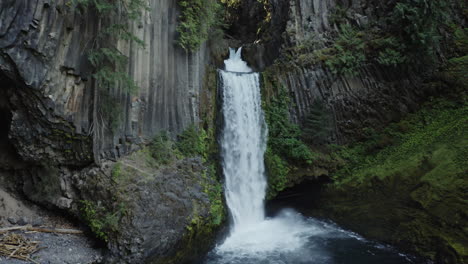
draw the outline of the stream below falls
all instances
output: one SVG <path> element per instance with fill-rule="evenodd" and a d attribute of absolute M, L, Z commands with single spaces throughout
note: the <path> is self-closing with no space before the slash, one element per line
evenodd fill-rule
<path fill-rule="evenodd" d="M 224 125 L 220 138 L 223 171 L 225 178 L 225 194 L 231 220 L 229 232 L 206 257 L 201 263 L 206 264 L 333 264 L 341 263 L 375 264 L 422 263 L 391 248 L 365 239 L 354 233 L 342 229 L 335 224 L 304 216 L 292 209 L 283 209 L 271 217 L 267 217 L 265 211 L 265 196 L 267 184 L 265 173 L 264 160 L 268 131 L 261 105 L 259 74 L 253 72 L 241 58 L 241 50 L 230 49 L 230 59 L 225 61 L 225 70 L 219 70 L 222 83 L 223 113 Z"/>

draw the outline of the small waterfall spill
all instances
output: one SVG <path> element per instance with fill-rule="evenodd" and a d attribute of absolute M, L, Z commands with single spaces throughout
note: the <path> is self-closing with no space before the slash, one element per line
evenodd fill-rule
<path fill-rule="evenodd" d="M 233 220 L 229 236 L 209 254 L 203 263 L 208 264 L 313 264 L 352 263 L 395 263 L 396 258 L 401 261 L 402 257 L 383 250 L 381 245 L 375 245 L 363 239 L 351 232 L 344 231 L 335 225 L 303 216 L 291 209 L 282 210 L 277 216 L 271 218 L 265 217 L 264 201 L 267 184 L 265 175 L 264 160 L 264 154 L 266 146 L 267 130 L 261 105 L 261 99 L 258 73 L 254 73 L 241 58 L 241 48 L 237 52 L 231 48 L 229 59 L 225 61 L 226 71 L 219 71 L 222 82 L 224 128 L 221 136 L 222 162 L 225 179 L 225 192 L 227 204 Z M 378 248 L 378 252 L 384 259 L 376 258 L 374 252 Z M 358 256 L 350 262 L 348 253 Z M 340 256 L 333 256 L 335 252 L 346 252 Z M 360 252 L 369 252 L 364 256 Z"/>
<path fill-rule="evenodd" d="M 221 143 L 223 160 L 223 168 L 226 181 L 225 190 L 227 204 L 233 218 L 233 232 L 247 228 L 264 220 L 264 201 L 266 185 L 266 180 L 264 174 L 264 155 L 266 144 L 266 127 L 262 111 L 258 73 L 251 73 L 251 70 L 241 58 L 241 48 L 236 52 L 231 49 L 229 59 L 225 61 L 226 71 L 221 71 L 220 75 L 223 82 L 223 114 L 225 122 Z"/>

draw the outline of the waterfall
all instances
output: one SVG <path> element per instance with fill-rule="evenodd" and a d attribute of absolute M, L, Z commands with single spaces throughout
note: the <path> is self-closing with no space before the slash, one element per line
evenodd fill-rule
<path fill-rule="evenodd" d="M 224 127 L 221 136 L 222 165 L 225 178 L 225 192 L 226 200 L 232 219 L 232 225 L 229 234 L 226 239 L 207 255 L 204 264 L 329 264 L 340 263 L 408 263 L 400 261 L 402 256 L 389 256 L 389 262 L 384 262 L 374 256 L 373 249 L 382 246 L 378 244 L 374 246 L 355 234 L 341 229 L 335 225 L 311 218 L 307 218 L 291 209 L 285 209 L 273 217 L 265 217 L 264 201 L 267 184 L 265 175 L 264 160 L 264 153 L 266 148 L 267 128 L 261 106 L 261 99 L 258 73 L 254 73 L 241 58 L 241 48 L 237 52 L 231 48 L 229 59 L 225 61 L 226 70 L 220 70 L 222 85 Z M 362 251 L 366 253 L 372 261 L 360 261 Z M 335 258 L 332 252 L 342 252 L 343 259 Z M 350 262 L 349 254 L 357 256 L 355 262 Z M 400 262 L 394 262 L 396 257 Z"/>
<path fill-rule="evenodd" d="M 229 59 L 225 60 L 225 70 L 220 70 L 222 85 L 224 127 L 222 131 L 221 140 L 222 165 L 225 178 L 225 194 L 228 208 L 232 217 L 232 224 L 229 235 L 223 243 L 216 248 L 217 255 L 223 256 L 214 263 L 254 263 L 266 257 L 270 258 L 300 249 L 305 243 L 311 234 L 323 232 L 313 225 L 309 225 L 305 219 L 293 210 L 285 210 L 274 218 L 265 218 L 264 202 L 267 184 L 265 174 L 264 159 L 267 137 L 267 127 L 262 109 L 259 79 L 259 74 L 253 72 L 241 58 L 241 49 L 236 51 L 231 48 Z M 239 260 L 239 256 L 248 257 L 249 261 L 245 259 Z"/>
<path fill-rule="evenodd" d="M 264 201 L 266 186 L 266 179 L 264 173 L 264 154 L 266 146 L 267 131 L 261 104 L 261 100 L 259 80 L 259 74 L 253 72 L 241 58 L 241 48 L 237 52 L 231 48 L 229 59 L 225 61 L 226 71 L 220 71 L 223 87 L 223 116 L 226 123 L 222 133 L 221 144 L 223 163 L 223 170 L 226 180 L 225 187 L 226 201 L 233 219 L 233 232 L 248 228 L 264 220 Z"/>

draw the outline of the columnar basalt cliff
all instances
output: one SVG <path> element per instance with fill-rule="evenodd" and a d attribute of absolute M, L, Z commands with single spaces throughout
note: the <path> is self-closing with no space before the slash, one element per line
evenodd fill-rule
<path fill-rule="evenodd" d="M 342 144 L 359 139 L 364 127 L 380 127 L 392 121 L 398 120 L 403 115 L 417 109 L 419 104 L 430 96 L 440 92 L 431 87 L 421 85 L 425 75 L 430 74 L 431 69 L 424 68 L 414 71 L 409 71 L 405 68 L 386 67 L 378 65 L 367 65 L 360 68 L 352 75 L 335 74 L 320 61 L 310 64 L 301 63 L 292 58 L 280 58 L 278 63 L 275 56 L 284 55 L 290 50 L 298 47 L 310 45 L 310 53 L 333 42 L 333 36 L 339 28 L 336 23 L 331 21 L 337 10 L 344 10 L 343 17 L 357 27 L 366 28 L 370 22 L 388 15 L 388 7 L 391 3 L 373 3 L 369 1 L 289 1 L 289 6 L 285 7 L 283 2 L 271 1 L 270 5 L 271 27 L 265 27 L 273 32 L 259 34 L 259 44 L 247 48 L 247 60 L 261 70 L 265 70 L 279 86 L 287 87 L 292 98 L 291 120 L 298 124 L 302 124 L 316 102 L 323 102 L 333 117 L 334 128 L 330 136 L 331 141 Z M 294 53 L 290 56 L 298 57 L 302 54 Z M 280 37 L 281 42 L 271 36 Z M 290 11 L 285 16 L 285 9 Z M 271 46 L 271 41 L 277 45 Z M 261 58 L 256 54 L 263 54 Z"/>
<path fill-rule="evenodd" d="M 66 134 L 83 136 L 84 142 L 91 133 L 94 121 L 92 113 L 93 85 L 91 78 L 91 69 L 87 56 L 100 29 L 97 16 L 92 10 L 80 11 L 72 8 L 68 1 L 1 1 L 1 35 L 0 42 L 2 75 L 12 81 L 8 90 L 11 107 L 15 112 L 11 135 L 16 138 L 16 142 L 25 146 L 17 148 L 25 155 L 37 155 L 47 142 L 47 138 L 54 134 L 52 129 L 57 129 Z M 101 148 L 108 157 L 114 158 L 127 152 L 133 141 L 138 142 L 138 138 L 150 138 L 158 131 L 169 131 L 175 134 L 181 132 L 189 125 L 199 121 L 198 103 L 204 72 L 204 68 L 208 60 L 205 47 L 194 53 L 187 53 L 175 44 L 176 38 L 177 12 L 176 1 L 149 1 L 150 10 L 144 13 L 142 19 L 133 25 L 135 35 L 142 39 L 146 45 L 142 48 L 120 41 L 118 47 L 129 56 L 128 71 L 140 88 L 135 96 L 126 95 L 117 89 L 111 92 L 120 98 L 122 116 L 119 125 L 102 138 Z M 43 159 L 53 159 L 63 164 L 68 159 L 64 153 L 56 153 L 68 149 L 62 146 L 45 153 Z M 94 160 L 92 156 L 83 153 L 74 158 L 84 163 Z M 36 133 L 33 143 L 27 139 Z M 85 153 L 90 148 L 82 144 Z M 40 128 L 35 126 L 47 122 Z M 36 119 L 30 115 L 39 115 Z M 74 149 L 73 153 L 81 153 Z"/>
<path fill-rule="evenodd" d="M 143 48 L 121 40 L 116 45 L 129 58 L 127 71 L 139 87 L 138 93 L 130 95 L 117 86 L 108 92 L 117 101 L 114 119 L 118 119 L 117 127 L 106 127 L 102 116 L 96 115 L 95 93 L 98 88 L 92 77 L 92 69 L 88 56 L 97 36 L 102 29 L 99 16 L 94 9 L 74 8 L 72 1 L 22 0 L 6 0 L 0 2 L 0 45 L 1 117 L 2 171 L 10 170 L 10 180 L 15 182 L 29 199 L 51 208 L 60 208 L 84 220 L 99 237 L 106 240 L 115 260 L 135 263 L 150 258 L 156 261 L 171 257 L 181 248 L 186 252 L 177 254 L 176 262 L 195 256 L 197 248 L 189 244 L 201 238 L 198 232 L 206 238 L 213 234 L 203 222 L 210 217 L 211 202 L 203 191 L 216 182 L 203 183 L 202 175 L 207 175 L 207 169 L 199 159 L 184 159 L 170 164 L 145 167 L 146 162 L 121 166 L 122 174 L 131 169 L 134 180 L 120 184 L 113 171 L 114 161 L 140 149 L 160 132 L 167 132 L 173 138 L 191 125 L 200 123 L 200 100 L 208 56 L 206 47 L 202 47 L 196 52 L 186 52 L 176 44 L 178 8 L 175 0 L 150 0 L 140 20 L 133 23 L 130 30 L 145 43 Z M 105 217 L 117 216 L 115 226 L 106 226 Z M 215 105 L 210 96 L 206 96 L 205 105 Z M 145 154 L 142 159 L 151 160 L 150 154 Z M 103 132 L 95 137 L 99 125 Z M 16 166 L 18 158 L 23 166 Z M 209 84 L 216 89 L 216 83 Z"/>

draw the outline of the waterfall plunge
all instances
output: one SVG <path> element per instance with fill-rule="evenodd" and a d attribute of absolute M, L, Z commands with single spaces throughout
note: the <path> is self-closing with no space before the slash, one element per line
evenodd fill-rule
<path fill-rule="evenodd" d="M 244 230 L 264 220 L 264 201 L 266 186 L 266 180 L 264 174 L 264 156 L 267 134 L 261 103 L 258 73 L 252 73 L 251 70 L 241 58 L 241 48 L 236 52 L 231 49 L 229 60 L 225 60 L 226 70 L 220 73 L 223 83 L 223 113 L 225 124 L 221 140 L 223 163 L 223 170 L 226 180 L 225 190 L 227 204 L 233 218 L 233 232 Z"/>
<path fill-rule="evenodd" d="M 241 48 L 237 52 L 231 48 L 229 59 L 225 61 L 226 71 L 220 71 L 223 87 L 223 113 L 225 126 L 222 133 L 221 142 L 224 174 L 226 179 L 225 190 L 226 199 L 233 221 L 230 234 L 223 244 L 218 246 L 216 251 L 223 256 L 225 263 L 234 263 L 232 257 L 236 258 L 240 255 L 247 255 L 251 257 L 264 257 L 266 253 L 279 253 L 294 250 L 301 247 L 305 242 L 306 238 L 316 231 L 321 232 L 312 226 L 306 224 L 303 217 L 291 210 L 285 211 L 280 215 L 271 219 L 265 218 L 264 203 L 267 185 L 264 164 L 264 153 L 266 148 L 267 128 L 261 106 L 261 100 L 259 80 L 259 74 L 253 72 L 241 58 Z"/>

